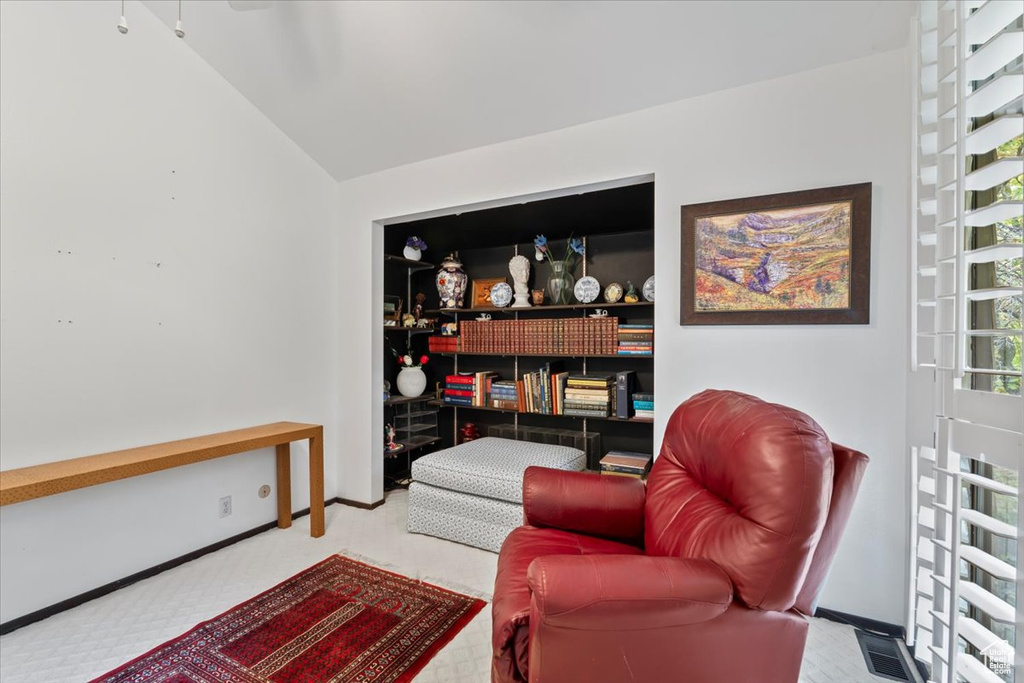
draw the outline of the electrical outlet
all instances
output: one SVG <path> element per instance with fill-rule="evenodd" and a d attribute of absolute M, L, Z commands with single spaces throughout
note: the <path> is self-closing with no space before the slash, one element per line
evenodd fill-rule
<path fill-rule="evenodd" d="M 232 504 L 231 495 L 219 498 L 219 517 L 223 518 L 231 515 L 232 511 Z"/>

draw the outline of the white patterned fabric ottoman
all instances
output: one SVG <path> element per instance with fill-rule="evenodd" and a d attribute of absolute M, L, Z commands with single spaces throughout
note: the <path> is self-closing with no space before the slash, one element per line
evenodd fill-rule
<path fill-rule="evenodd" d="M 505 538 L 511 531 L 522 524 L 522 480 L 525 469 L 530 466 L 579 471 L 585 467 L 585 453 L 570 447 L 486 437 L 421 457 L 413 462 L 408 509 L 408 532 L 426 534 L 497 552 Z"/>

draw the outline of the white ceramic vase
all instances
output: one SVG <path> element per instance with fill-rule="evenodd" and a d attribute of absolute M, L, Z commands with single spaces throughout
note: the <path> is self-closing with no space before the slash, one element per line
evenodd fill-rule
<path fill-rule="evenodd" d="M 413 397 L 420 396 L 426 387 L 427 380 L 422 367 L 402 367 L 399 372 L 396 383 L 400 394 L 406 397 Z"/>
<path fill-rule="evenodd" d="M 421 250 L 410 246 L 406 246 L 403 251 L 403 255 L 406 259 L 410 260 L 417 261 L 421 260 L 422 255 Z"/>

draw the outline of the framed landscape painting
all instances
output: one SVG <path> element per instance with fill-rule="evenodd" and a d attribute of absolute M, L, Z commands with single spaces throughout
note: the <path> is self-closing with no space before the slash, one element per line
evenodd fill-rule
<path fill-rule="evenodd" d="M 681 325 L 725 324 L 865 324 L 869 323 L 871 183 L 849 185 L 682 206 L 681 275 Z"/>

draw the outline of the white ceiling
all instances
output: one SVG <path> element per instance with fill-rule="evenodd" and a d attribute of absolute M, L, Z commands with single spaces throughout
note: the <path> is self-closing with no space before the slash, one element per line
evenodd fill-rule
<path fill-rule="evenodd" d="M 585 2 L 437 1 L 331 2 L 320 0 L 277 0 L 268 10 L 234 11 L 225 0 L 183 0 L 185 41 L 335 178 L 341 180 L 416 161 L 600 119 L 677 100 L 894 49 L 905 45 L 915 2 L 894 0 L 675 2 Z M 177 0 L 142 0 L 170 28 L 177 19 Z"/>

